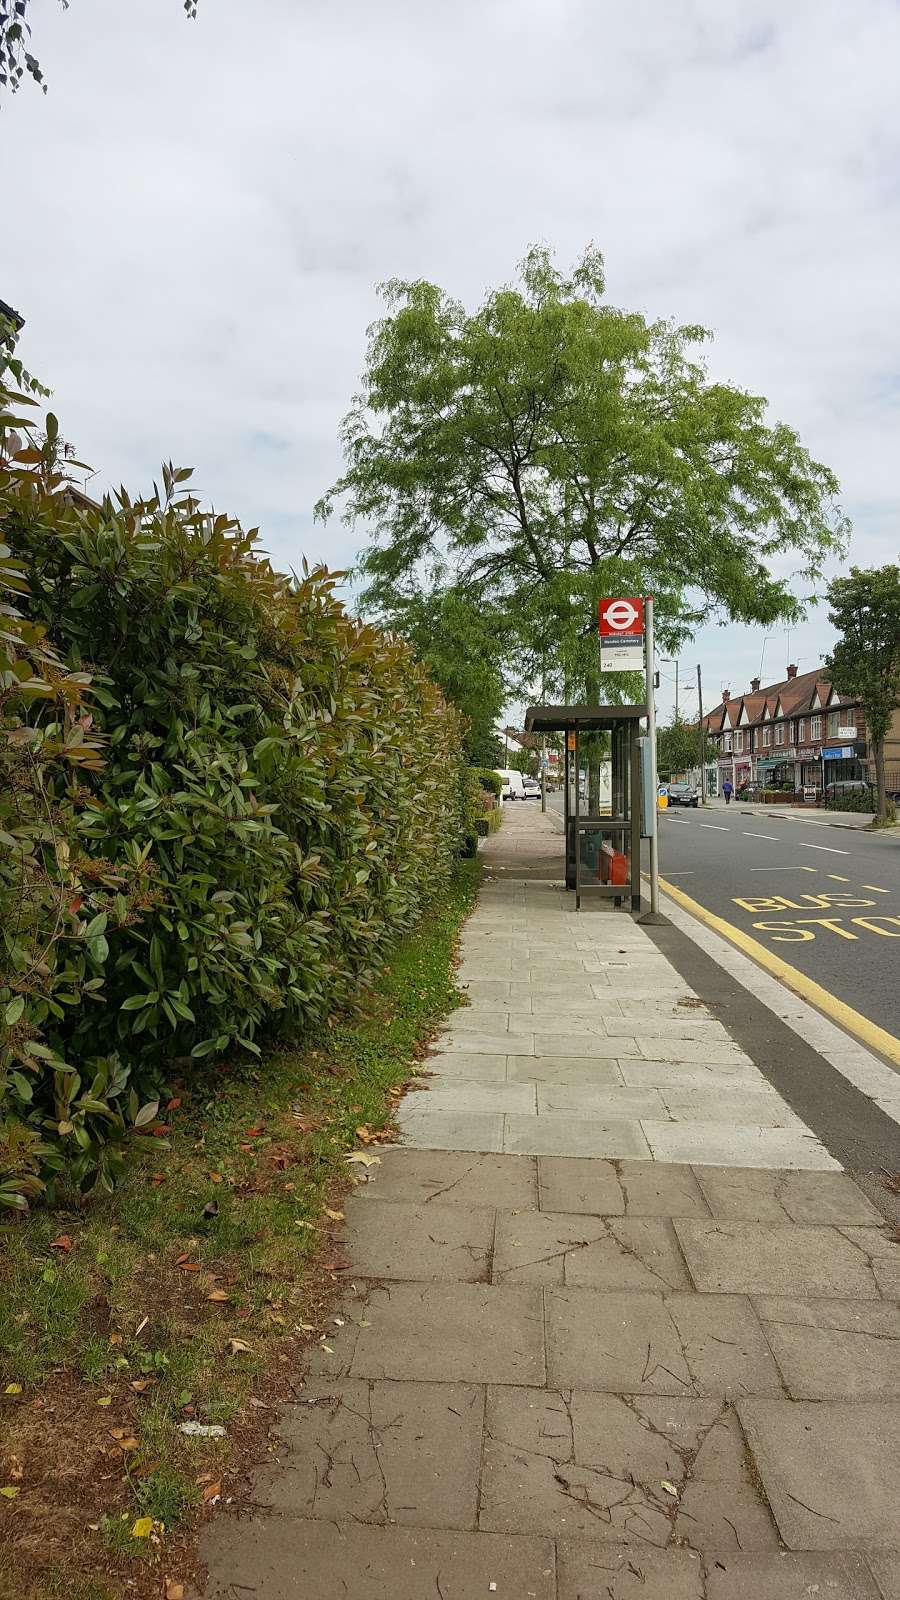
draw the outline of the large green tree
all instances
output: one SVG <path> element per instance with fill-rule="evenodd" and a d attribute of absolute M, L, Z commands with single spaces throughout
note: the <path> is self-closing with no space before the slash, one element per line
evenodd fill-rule
<path fill-rule="evenodd" d="M 361 563 L 368 582 L 364 602 L 387 611 L 419 587 L 452 584 L 502 617 L 525 677 L 547 669 L 558 682 L 597 698 L 595 606 L 600 595 L 655 592 L 660 641 L 674 650 L 699 620 L 715 616 L 762 624 L 803 614 L 802 589 L 843 540 L 845 525 L 836 504 L 838 485 L 829 469 L 813 460 L 790 427 L 767 421 L 765 399 L 708 378 L 700 353 L 707 333 L 616 309 L 605 301 L 602 257 L 591 247 L 569 277 L 558 272 L 547 249 L 535 248 L 525 258 L 519 284 L 494 290 L 473 313 L 432 283 L 392 281 L 384 287 L 387 315 L 372 329 L 362 387 L 343 424 L 346 470 L 316 508 L 327 517 L 340 497 L 346 520 L 376 531 Z"/>
<path fill-rule="evenodd" d="M 827 669 L 839 692 L 858 696 L 864 708 L 868 734 L 874 754 L 879 819 L 886 821 L 893 812 L 886 798 L 884 743 L 894 714 L 900 707 L 900 566 L 889 564 L 879 569 L 851 568 L 848 576 L 834 579 L 828 586 L 829 619 L 840 635 L 827 661 Z"/>
<path fill-rule="evenodd" d="M 698 767 L 700 752 L 700 736 L 696 726 L 687 724 L 683 720 L 674 718 L 669 724 L 657 727 L 658 770 L 661 776 L 671 776 Z M 708 739 L 703 737 L 704 763 L 714 758 L 717 751 Z"/>

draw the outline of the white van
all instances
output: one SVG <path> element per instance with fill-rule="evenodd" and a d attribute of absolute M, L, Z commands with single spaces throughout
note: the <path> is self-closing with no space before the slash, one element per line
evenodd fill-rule
<path fill-rule="evenodd" d="M 522 772 L 514 769 L 495 769 L 502 782 L 501 799 L 505 800 L 522 799 L 526 798 Z"/>

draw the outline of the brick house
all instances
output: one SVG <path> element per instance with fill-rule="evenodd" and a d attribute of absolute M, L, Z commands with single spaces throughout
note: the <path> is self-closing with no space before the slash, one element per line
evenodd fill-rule
<path fill-rule="evenodd" d="M 874 782 L 874 765 L 867 738 L 864 712 L 855 697 L 840 694 L 836 686 L 817 669 L 800 675 L 795 665 L 789 665 L 784 681 L 762 687 L 758 678 L 753 680 L 748 693 L 735 697 L 726 689 L 718 706 L 703 719 L 717 754 L 719 792 L 727 776 L 738 790 L 747 782 L 764 787 L 787 788 L 811 802 L 821 798 L 823 787 L 833 782 L 862 779 Z M 885 757 L 890 788 L 892 771 L 900 767 L 900 716 L 896 716 L 886 742 Z"/>

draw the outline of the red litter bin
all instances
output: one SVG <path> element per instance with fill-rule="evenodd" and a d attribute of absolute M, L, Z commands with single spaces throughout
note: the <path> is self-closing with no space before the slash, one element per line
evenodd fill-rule
<path fill-rule="evenodd" d="M 597 875 L 601 882 L 616 886 L 625 886 L 628 882 L 628 860 L 625 853 L 615 849 L 609 842 L 603 842 L 598 857 L 598 864 Z"/>

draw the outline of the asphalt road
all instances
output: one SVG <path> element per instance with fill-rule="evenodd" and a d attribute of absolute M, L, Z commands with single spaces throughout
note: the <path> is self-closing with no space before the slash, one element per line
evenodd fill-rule
<path fill-rule="evenodd" d="M 900 840 L 896 837 L 880 838 L 856 829 L 838 829 L 813 819 L 797 821 L 770 815 L 749 815 L 735 802 L 730 808 L 700 809 L 673 808 L 659 814 L 661 875 L 707 909 L 755 939 L 893 1036 L 900 1036 Z M 550 796 L 550 806 L 561 815 L 562 794 Z"/>
<path fill-rule="evenodd" d="M 900 1036 L 900 841 L 832 827 L 812 820 L 793 821 L 769 815 L 746 815 L 737 805 L 708 812 L 680 808 L 660 813 L 660 875 L 709 910 L 745 932 L 892 1035 Z"/>

